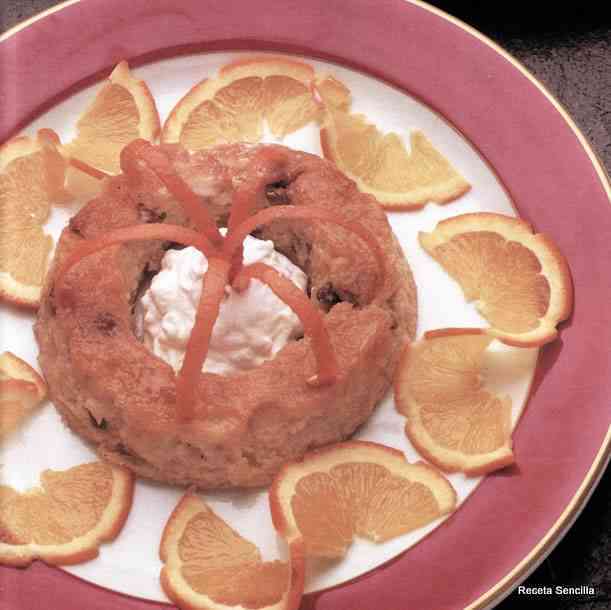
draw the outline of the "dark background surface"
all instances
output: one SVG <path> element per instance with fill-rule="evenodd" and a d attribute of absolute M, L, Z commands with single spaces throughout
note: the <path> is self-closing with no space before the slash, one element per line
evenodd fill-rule
<path fill-rule="evenodd" d="M 541 2 L 517 0 L 508 2 L 470 1 L 431 2 L 436 6 L 473 26 L 502 46 L 527 67 L 565 107 L 589 141 L 605 167 L 611 174 L 611 21 L 605 14 L 605 2 L 589 1 L 567 5 L 557 2 Z M 611 474 L 608 470 L 576 523 L 540 567 L 524 582 L 524 586 L 573 586 L 589 585 L 595 589 L 595 595 L 549 596 L 534 597 L 514 593 L 498 606 L 498 610 L 519 610 L 533 608 L 560 610 L 611 610 Z M 59 0 L 0 0 L 0 31 L 4 31 L 23 20 L 47 8 L 59 4 Z"/>

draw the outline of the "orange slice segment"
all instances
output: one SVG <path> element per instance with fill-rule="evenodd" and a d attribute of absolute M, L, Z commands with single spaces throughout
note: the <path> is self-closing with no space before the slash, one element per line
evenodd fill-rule
<path fill-rule="evenodd" d="M 475 301 L 478 311 L 493 325 L 487 332 L 509 345 L 528 347 L 538 346 L 553 340 L 557 335 L 556 325 L 570 316 L 573 300 L 573 288 L 568 264 L 556 245 L 544 234 L 535 234 L 531 226 L 523 220 L 494 213 L 475 213 L 460 215 L 440 222 L 432 233 L 419 233 L 420 244 L 460 285 L 468 301 Z"/>
<path fill-rule="evenodd" d="M 54 565 L 66 565 L 84 562 L 97 556 L 100 544 L 114 539 L 123 527 L 132 504 L 134 477 L 127 470 L 99 462 L 76 466 L 64 471 L 47 470 L 41 474 L 41 487 L 20 494 L 8 486 L 0 486 L 0 563 L 15 566 L 27 566 L 37 558 Z"/>
<path fill-rule="evenodd" d="M 43 226 L 49 216 L 51 203 L 64 203 L 67 198 L 64 182 L 66 164 L 56 147 L 55 141 L 49 137 L 51 130 L 41 130 L 36 138 L 21 136 L 8 141 L 0 149 L 0 299 L 22 306 L 35 309 L 38 305 L 43 281 L 46 273 L 49 255 L 53 245 L 53 239 L 44 233 Z"/>
<path fill-rule="evenodd" d="M 394 133 L 383 134 L 362 115 L 354 115 L 338 111 L 329 113 L 321 132 L 321 144 L 324 156 L 334 162 L 345 173 L 356 182 L 361 191 L 372 194 L 382 206 L 391 209 L 413 209 L 421 207 L 430 201 L 442 204 L 449 203 L 470 190 L 470 185 L 436 149 L 422 132 L 414 131 L 410 137 L 411 152 L 407 151 L 399 136 Z"/>
<path fill-rule="evenodd" d="M 122 61 L 114 69 L 105 83 L 77 122 L 77 136 L 62 148 L 67 157 L 74 157 L 89 164 L 98 169 L 115 174 L 120 172 L 119 154 L 123 147 L 134 139 L 140 138 L 151 141 L 156 139 L 160 130 L 160 121 L 155 102 L 146 83 L 133 77 L 126 62 Z"/>
<path fill-rule="evenodd" d="M 319 118 L 320 106 L 313 97 L 311 86 L 314 76 L 314 70 L 307 64 L 281 57 L 260 57 L 234 62 L 222 68 L 217 78 L 204 80 L 192 88 L 175 106 L 164 125 L 162 135 L 162 142 L 178 143 L 190 150 L 204 149 L 218 144 L 244 141 L 257 142 L 263 137 L 263 122 L 265 118 L 273 135 L 280 138 L 299 129 L 308 123 Z"/>
<path fill-rule="evenodd" d="M 5 437 L 17 428 L 33 410 L 37 406 L 46 398 L 47 392 L 46 384 L 40 375 L 27 363 L 10 352 L 5 352 L 0 355 L 0 438 Z"/>
<path fill-rule="evenodd" d="M 514 462 L 511 439 L 511 401 L 509 397 L 499 397 L 485 388 L 482 373 L 483 356 L 493 338 L 480 329 L 443 329 L 425 333 L 423 340 L 407 345 L 395 377 L 395 398 L 397 410 L 407 417 L 406 434 L 420 453 L 437 466 L 447 472 L 461 471 L 471 476 L 477 476 L 503 467 Z"/>
<path fill-rule="evenodd" d="M 445 477 L 432 467 L 421 462 L 413 464 L 407 462 L 403 453 L 385 446 L 363 441 L 350 441 L 308 454 L 303 461 L 285 466 L 277 476 L 269 492 L 272 517 L 276 529 L 287 541 L 291 550 L 303 543 L 306 555 L 332 558 L 343 557 L 355 535 L 377 542 L 382 542 L 428 524 L 453 510 L 456 504 L 455 491 Z"/>
<path fill-rule="evenodd" d="M 343 84 L 336 80 L 327 78 L 316 84 L 317 90 L 326 107 L 324 122 L 320 133 L 321 145 L 325 157 L 331 160 L 346 174 L 355 181 L 361 191 L 372 194 L 383 207 L 390 209 L 412 209 L 421 207 L 430 201 L 443 204 L 453 201 L 468 191 L 471 186 L 436 148 L 421 131 L 413 131 L 410 137 L 410 152 L 407 151 L 400 137 L 393 132 L 384 134 L 363 115 L 349 113 L 349 93 Z"/>
<path fill-rule="evenodd" d="M 263 562 L 256 546 L 242 537 L 220 518 L 202 501 L 188 492 L 175 508 L 164 530 L 160 547 L 160 556 L 165 565 L 161 572 L 162 587 L 170 599 L 180 608 L 210 610 L 242 609 L 255 610 L 297 610 L 303 590 L 304 562 L 289 564 L 279 561 Z"/>
<path fill-rule="evenodd" d="M 315 89 L 326 108 L 332 108 L 338 110 L 348 111 L 351 104 L 351 93 L 346 85 L 331 75 L 327 75 L 315 78 Z"/>

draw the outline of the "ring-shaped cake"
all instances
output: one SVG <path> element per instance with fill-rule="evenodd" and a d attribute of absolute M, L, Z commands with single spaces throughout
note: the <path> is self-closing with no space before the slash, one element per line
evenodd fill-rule
<path fill-rule="evenodd" d="M 62 267 L 83 244 L 122 228 L 167 224 L 193 228 L 194 223 L 168 186 L 147 163 L 134 163 L 121 174 L 105 179 L 101 195 L 82 207 L 62 233 L 46 283 L 35 329 L 40 349 L 40 363 L 48 383 L 51 399 L 69 427 L 92 445 L 104 460 L 127 467 L 143 477 L 176 484 L 192 484 L 202 489 L 266 485 L 284 463 L 300 458 L 310 449 L 348 438 L 365 422 L 389 388 L 401 348 L 414 335 L 416 326 L 416 289 L 407 262 L 384 213 L 371 196 L 364 194 L 331 163 L 316 156 L 275 145 L 235 144 L 191 154 L 174 145 L 154 149 L 164 154 L 174 171 L 199 198 L 219 227 L 230 224 L 231 205 L 247 184 L 256 184 L 251 212 L 283 206 L 326 211 L 365 230 L 374 238 L 385 265 L 382 282 L 379 257 L 345 226 L 309 219 L 277 218 L 257 228 L 254 235 L 268 240 L 308 276 L 307 294 L 312 304 L 324 314 L 324 324 L 338 365 L 334 383 L 316 384 L 317 362 L 312 339 L 308 335 L 288 342 L 275 357 L 255 368 L 234 374 L 198 373 L 188 421 L 177 417 L 176 371 L 145 346 L 136 323 L 136 302 L 159 267 L 164 253 L 176 244 L 158 239 L 113 244 L 82 258 L 64 274 Z"/>

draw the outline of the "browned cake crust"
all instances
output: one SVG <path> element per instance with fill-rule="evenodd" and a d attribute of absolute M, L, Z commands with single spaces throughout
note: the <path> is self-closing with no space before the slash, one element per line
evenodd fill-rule
<path fill-rule="evenodd" d="M 40 349 L 40 363 L 48 383 L 51 399 L 71 429 L 92 443 L 102 458 L 127 467 L 144 477 L 177 484 L 194 484 L 201 488 L 264 486 L 285 462 L 301 457 L 307 450 L 349 437 L 368 417 L 389 388 L 401 346 L 414 335 L 416 322 L 416 290 L 410 271 L 384 213 L 370 196 L 363 194 L 330 163 L 315 156 L 286 150 L 283 179 L 269 186 L 259 207 L 271 205 L 321 206 L 339 213 L 343 218 L 364 224 L 380 242 L 388 262 L 387 291 L 376 292 L 377 263 L 362 242 L 340 227 L 315 221 L 277 221 L 257 232 L 257 236 L 269 239 L 308 275 L 311 299 L 327 312 L 325 320 L 340 366 L 339 382 L 327 387 L 312 387 L 305 382 L 317 369 L 308 338 L 288 343 L 274 359 L 253 370 L 228 376 L 203 373 L 199 378 L 195 420 L 186 425 L 176 423 L 174 373 L 170 366 L 152 354 L 135 335 L 134 304 L 147 278 L 157 271 L 167 243 L 140 242 L 114 246 L 80 261 L 66 276 L 61 307 L 54 295 L 54 268 L 84 239 L 98 237 L 109 230 L 147 222 L 166 222 L 190 226 L 181 208 L 149 170 L 108 179 L 102 195 L 85 206 L 62 232 L 34 328 Z M 174 147 L 166 148 L 179 172 L 196 191 L 207 197 L 207 205 L 221 224 L 226 220 L 233 194 L 258 146 L 228 145 L 203 153 L 189 154 Z"/>

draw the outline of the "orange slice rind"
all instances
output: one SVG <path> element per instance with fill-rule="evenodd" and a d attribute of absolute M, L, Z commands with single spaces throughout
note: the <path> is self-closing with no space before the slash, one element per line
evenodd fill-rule
<path fill-rule="evenodd" d="M 493 339 L 481 329 L 441 329 L 427 332 L 422 339 L 406 347 L 396 372 L 394 384 L 396 409 L 407 417 L 406 434 L 418 451 L 429 461 L 446 472 L 462 471 L 471 476 L 478 476 L 509 465 L 514 461 L 511 438 L 511 401 L 509 397 L 500 397 L 485 389 L 482 373 L 483 356 Z"/>
<path fill-rule="evenodd" d="M 64 471 L 45 470 L 40 476 L 41 486 L 20 494 L 8 486 L 0 486 L 0 564 L 24 567 L 38 558 L 51 565 L 70 565 L 90 560 L 97 556 L 100 543 L 112 541 L 121 530 L 127 518 L 132 502 L 134 481 L 133 475 L 126 470 L 99 462 L 94 462 L 77 466 Z"/>
<path fill-rule="evenodd" d="M 362 114 L 350 113 L 351 92 L 341 81 L 329 75 L 315 79 L 314 87 L 325 108 L 323 124 L 320 133 L 320 138 L 323 155 L 334 162 L 342 171 L 355 181 L 360 190 L 373 195 L 383 207 L 390 209 L 418 209 L 430 201 L 441 204 L 449 203 L 470 190 L 470 185 L 435 147 L 421 131 L 411 132 L 409 153 L 400 137 L 395 133 L 384 134 Z"/>
<path fill-rule="evenodd" d="M 253 610 L 297 610 L 303 590 L 304 562 L 288 564 L 277 560 L 264 563 L 256 546 L 242 537 L 220 518 L 201 500 L 191 493 L 187 493 L 175 508 L 164 530 L 160 547 L 160 556 L 164 564 L 161 573 L 161 583 L 166 594 L 179 608 L 210 610 L 246 609 Z"/>
<path fill-rule="evenodd" d="M 39 180 L 43 189 L 51 203 L 65 203 L 70 200 L 70 196 L 64 188 L 66 163 L 61 154 L 61 140 L 55 131 L 45 128 L 38 131 L 35 137 L 25 136 L 18 136 L 8 141 L 0 147 L 0 172 L 6 172 L 19 158 L 21 163 L 27 162 L 30 166 L 28 174 L 38 170 L 40 174 Z"/>
<path fill-rule="evenodd" d="M 125 145 L 138 138 L 153 141 L 158 137 L 160 130 L 160 121 L 155 102 L 148 87 L 144 81 L 135 78 L 131 73 L 127 62 L 123 61 L 117 65 L 78 120 L 76 128 L 77 133 L 74 139 L 62 147 L 62 153 L 68 158 L 73 157 L 90 165 L 97 169 L 116 174 L 120 172 L 120 152 Z M 72 182 L 86 179 L 77 175 L 71 178 Z M 70 173 L 78 170 L 71 168 Z"/>
<path fill-rule="evenodd" d="M 203 80 L 192 88 L 178 103 L 171 112 L 163 127 L 162 141 L 166 143 L 178 143 L 190 150 L 197 150 L 211 147 L 217 144 L 239 142 L 259 142 L 263 136 L 264 120 L 275 137 L 281 138 L 320 118 L 320 106 L 313 96 L 311 84 L 314 78 L 314 71 L 308 64 L 282 57 L 256 57 L 251 59 L 235 61 L 223 67 L 216 78 Z"/>
<path fill-rule="evenodd" d="M 375 443 L 360 441 L 348 441 L 307 454 L 301 462 L 286 465 L 275 478 L 269 493 L 273 523 L 280 535 L 287 540 L 291 554 L 303 551 L 305 555 L 332 558 L 343 557 L 355 536 L 363 537 L 376 542 L 383 542 L 428 524 L 452 511 L 456 504 L 456 493 L 445 477 L 434 468 L 422 462 L 409 464 L 402 452 Z"/>
<path fill-rule="evenodd" d="M 58 151 L 59 137 L 50 130 L 41 130 L 35 138 L 20 136 L 6 142 L 0 149 L 0 299 L 19 306 L 33 309 L 37 308 L 53 242 L 52 237 L 44 233 L 43 226 L 49 217 L 51 203 L 64 203 L 70 198 L 64 187 L 66 162 Z"/>
<path fill-rule="evenodd" d="M 557 337 L 557 324 L 570 316 L 573 300 L 573 288 L 568 264 L 556 245 L 546 235 L 535 233 L 530 225 L 521 219 L 493 213 L 475 213 L 461 215 L 441 221 L 431 233 L 419 232 L 419 240 L 421 245 L 461 287 L 468 301 L 475 301 L 478 310 L 492 326 L 486 331 L 506 344 L 523 347 L 535 347 L 553 340 Z"/>
<path fill-rule="evenodd" d="M 5 352 L 0 355 L 0 438 L 4 438 L 18 427 L 35 408 L 47 397 L 47 386 L 43 379 L 30 365 L 10 352 Z"/>

